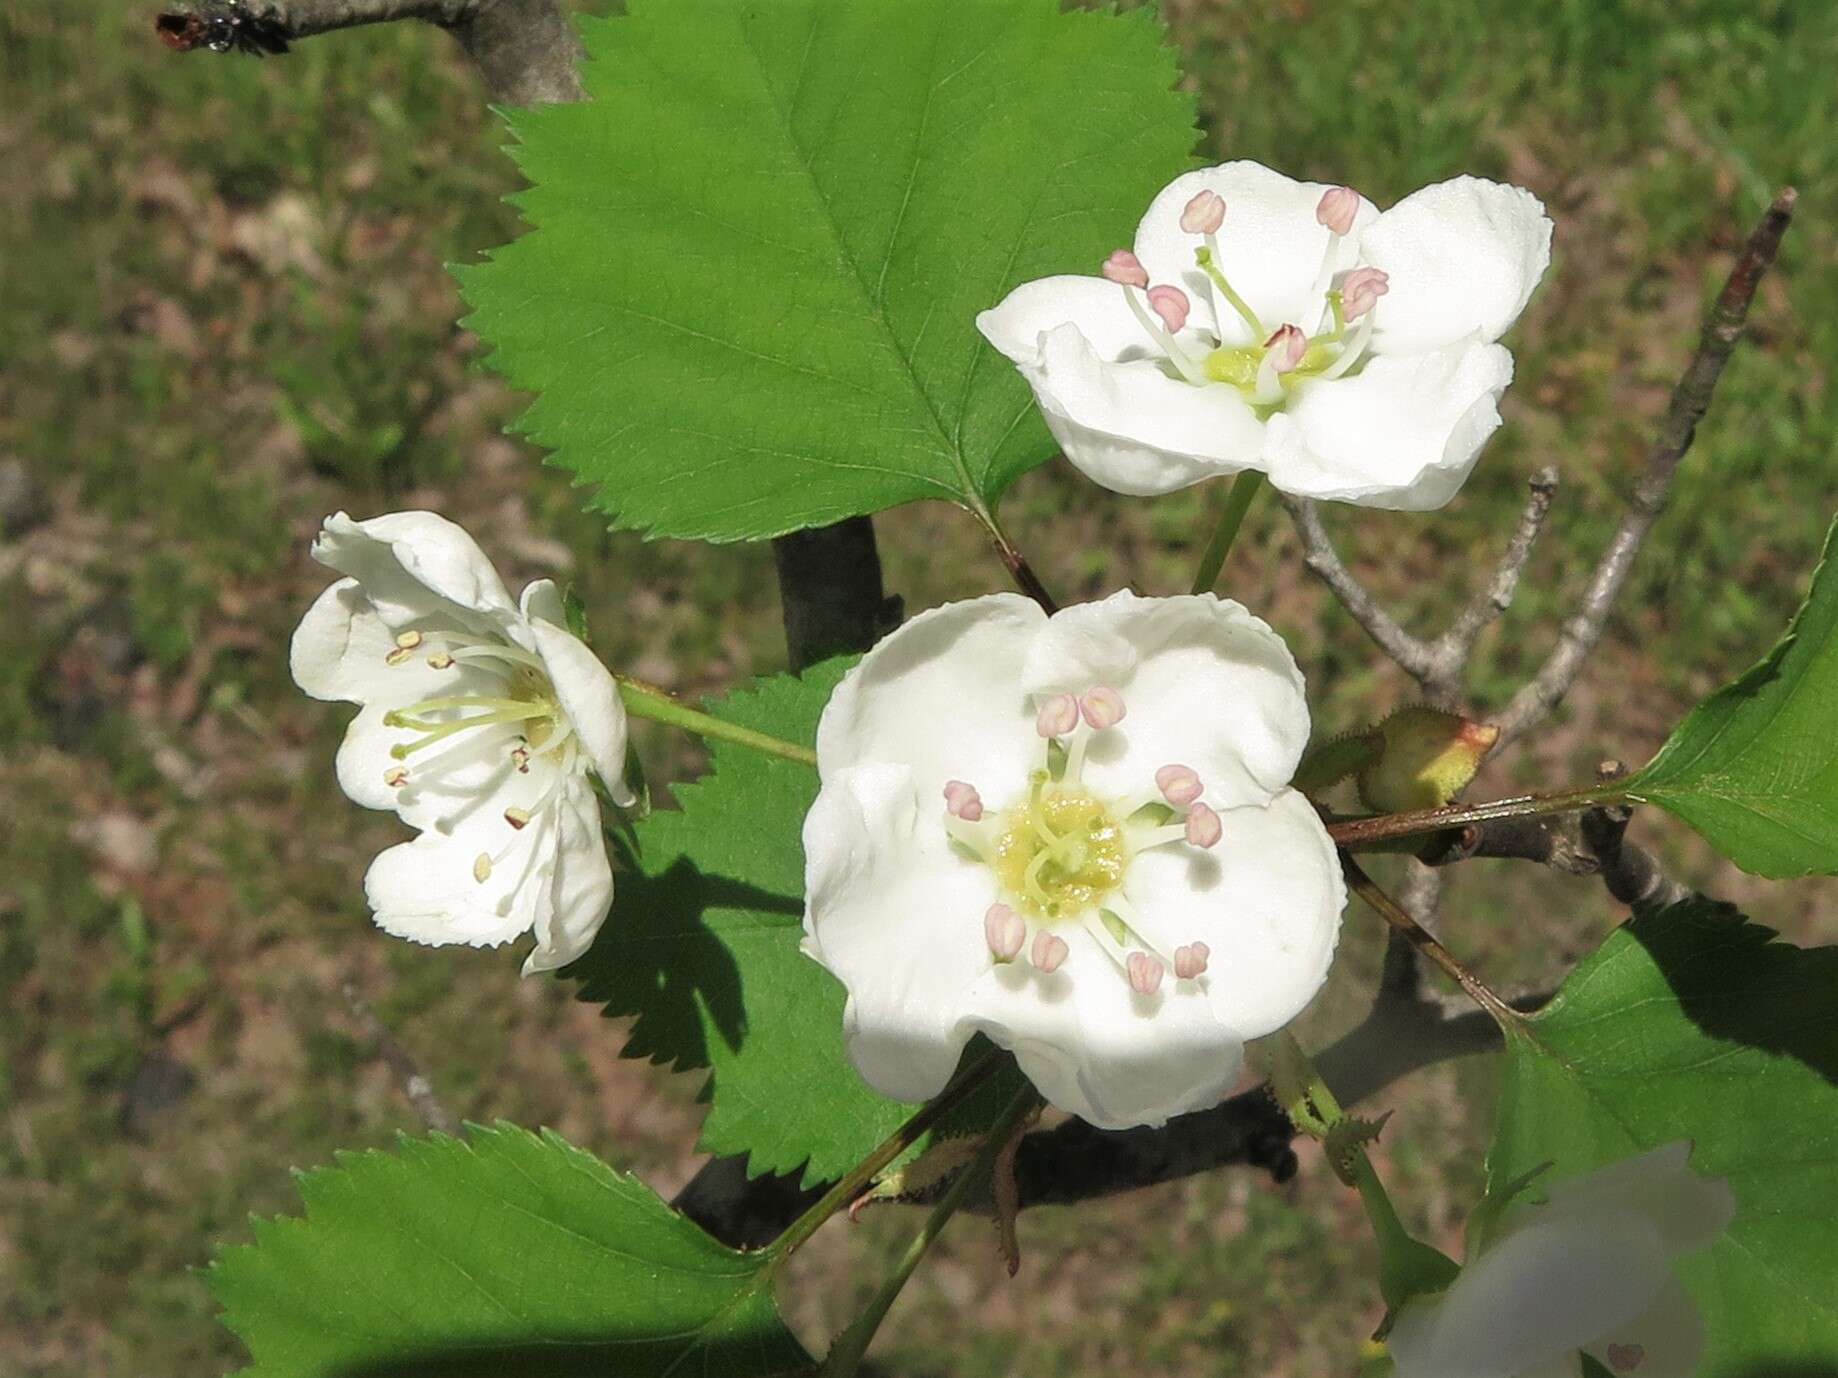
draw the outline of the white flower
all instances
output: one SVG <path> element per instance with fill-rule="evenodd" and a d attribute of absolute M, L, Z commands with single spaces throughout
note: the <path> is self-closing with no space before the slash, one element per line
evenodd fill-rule
<path fill-rule="evenodd" d="M 596 771 L 617 803 L 633 802 L 623 778 L 627 736 L 625 712 L 612 676 L 566 625 L 565 611 L 553 581 L 536 581 L 514 602 L 487 558 L 464 529 L 431 512 L 402 512 L 358 522 L 341 513 L 328 518 L 313 547 L 314 558 L 347 576 L 330 586 L 307 612 L 293 638 L 290 667 L 298 684 L 313 697 L 361 703 L 337 757 L 340 787 L 360 805 L 393 810 L 422 835 L 379 854 L 366 875 L 366 895 L 379 925 L 392 934 L 427 944 L 498 945 L 534 928 L 537 944 L 524 965 L 525 974 L 561 967 L 585 951 L 609 910 L 613 888 L 596 795 L 584 772 Z"/>
<path fill-rule="evenodd" d="M 1689 1294 L 1673 1272 L 1677 1257 L 1708 1245 L 1729 1224 L 1735 1205 L 1727 1182 L 1700 1177 L 1688 1167 L 1690 1143 L 1679 1141 L 1547 1187 L 1545 1204 L 1514 1207 L 1506 1229 L 1466 1266 L 1447 1292 L 1411 1301 L 1400 1313 L 1387 1341 L 1400 1378 L 1578 1378 L 1583 1351 L 1616 1374 L 1652 1378 L 1689 1378 L 1704 1347 L 1704 1327 Z"/>
<path fill-rule="evenodd" d="M 1246 469 L 1264 470 L 1282 492 L 1388 508 L 1422 510 L 1442 506 L 1456 493 L 1500 419 L 1496 404 L 1512 378 L 1512 358 L 1497 341 L 1520 314 L 1548 264 L 1552 226 L 1536 197 L 1521 189 L 1465 176 L 1421 189 L 1382 214 L 1350 189 L 1298 182 L 1250 161 L 1184 174 L 1159 193 L 1139 225 L 1133 253 L 1120 249 L 1104 266 L 1105 277 L 1056 276 L 1025 283 L 977 319 L 983 335 L 1020 368 L 1068 459 L 1100 484 L 1124 494 L 1154 495 Z"/>
<path fill-rule="evenodd" d="M 1218 1102 L 1240 1074 L 1244 1042 L 1286 1025 L 1321 987 L 1335 944 L 1345 895 L 1334 848 L 1311 805 L 1287 784 L 1310 733 L 1301 675 L 1280 637 L 1237 604 L 1207 596 L 1154 599 L 1123 593 L 1049 617 L 1019 595 L 994 595 L 926 611 L 879 643 L 836 689 L 816 735 L 822 789 L 806 820 L 806 950 L 848 987 L 845 1034 L 851 1058 L 869 1085 L 898 1100 L 923 1101 L 948 1083 L 965 1044 L 979 1030 L 1009 1050 L 1049 1102 L 1104 1128 L 1150 1124 Z"/>

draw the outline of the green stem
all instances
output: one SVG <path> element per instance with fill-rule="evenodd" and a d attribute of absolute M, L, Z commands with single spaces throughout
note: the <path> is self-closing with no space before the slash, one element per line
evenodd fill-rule
<path fill-rule="evenodd" d="M 1265 475 L 1259 470 L 1243 470 L 1236 476 L 1211 539 L 1203 554 L 1190 592 L 1196 595 L 1212 591 L 1252 501 L 1263 486 Z"/>
<path fill-rule="evenodd" d="M 1454 804 L 1426 810 L 1329 821 L 1327 828 L 1330 836 L 1339 846 L 1352 850 L 1372 849 L 1374 844 L 1401 837 L 1434 833 L 1469 824 L 1499 819 L 1578 811 L 1600 805 L 1626 802 L 1630 797 L 1627 779 L 1605 785 L 1583 788 L 1552 795 L 1527 795 L 1476 804 Z"/>
<path fill-rule="evenodd" d="M 970 1187 L 989 1172 L 997 1154 L 1039 1102 L 1033 1087 L 1026 1087 L 1013 1098 L 972 1162 L 961 1171 L 913 1238 L 863 1312 L 837 1337 L 819 1372 L 819 1378 L 852 1378 L 884 1317 L 927 1251 L 961 1205 Z"/>
<path fill-rule="evenodd" d="M 660 688 L 620 675 L 618 682 L 621 699 L 630 715 L 657 721 L 705 737 L 733 742 L 785 759 L 813 766 L 817 763 L 816 753 L 809 748 L 760 732 L 749 729 L 688 707 Z"/>
<path fill-rule="evenodd" d="M 1001 1050 L 991 1049 L 901 1126 L 898 1130 L 852 1169 L 769 1246 L 776 1259 L 781 1261 L 806 1242 L 831 1215 L 851 1202 L 874 1176 L 919 1140 L 935 1123 L 982 1085 L 1007 1060 Z"/>

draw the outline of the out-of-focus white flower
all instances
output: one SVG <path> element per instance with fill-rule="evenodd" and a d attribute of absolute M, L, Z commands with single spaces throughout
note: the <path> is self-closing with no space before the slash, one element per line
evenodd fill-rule
<path fill-rule="evenodd" d="M 924 612 L 878 644 L 835 690 L 816 736 L 822 789 L 806 820 L 806 950 L 848 987 L 845 1033 L 851 1058 L 869 1084 L 898 1100 L 923 1101 L 948 1083 L 965 1044 L 979 1030 L 1007 1049 L 1050 1102 L 1103 1128 L 1155 1123 L 1217 1102 L 1241 1072 L 1244 1042 L 1281 1028 L 1307 1004 L 1326 977 L 1345 896 L 1335 851 L 1313 807 L 1287 784 L 1310 734 L 1301 676 L 1281 638 L 1235 603 L 1206 596 L 1152 599 L 1124 593 L 1051 616 L 1018 595 L 993 595 Z"/>
<path fill-rule="evenodd" d="M 1285 493 L 1417 511 L 1442 506 L 1458 490 L 1500 419 L 1496 404 L 1512 377 L 1512 356 L 1496 342 L 1519 315 L 1548 265 L 1552 225 L 1534 195 L 1517 188 L 1466 176 L 1421 189 L 1382 214 L 1350 188 L 1298 182 L 1253 162 L 1235 162 L 1183 175 L 1158 194 L 1138 228 L 1134 249 L 1113 252 L 1099 277 L 1056 276 L 1025 283 L 977 319 L 984 336 L 1020 368 L 1069 460 L 1102 485 L 1126 494 L 1157 494 L 1246 469 L 1264 470 Z"/>
<path fill-rule="evenodd" d="M 421 836 L 380 853 L 366 874 L 366 894 L 378 924 L 390 933 L 426 944 L 498 945 L 533 929 L 538 943 L 523 966 L 526 974 L 560 967 L 585 952 L 609 909 L 614 885 L 589 770 L 598 774 L 617 803 L 634 801 L 625 781 L 626 715 L 613 677 L 566 625 L 564 606 L 552 580 L 536 581 L 514 602 L 488 559 L 464 529 L 433 513 L 410 511 L 355 522 L 341 512 L 327 519 L 313 547 L 314 558 L 345 576 L 326 590 L 304 616 L 291 645 L 291 673 L 307 694 L 362 704 L 337 756 L 338 779 L 346 794 L 364 806 L 394 811 Z"/>
<path fill-rule="evenodd" d="M 1700 1177 L 1687 1165 L 1691 1146 L 1682 1140 L 1547 1187 L 1545 1204 L 1514 1206 L 1503 1231 L 1469 1262 L 1448 1291 L 1411 1301 L 1401 1311 L 1387 1340 L 1400 1378 L 1579 1378 L 1583 1352 L 1615 1374 L 1651 1378 L 1689 1378 L 1702 1352 L 1705 1328 L 1690 1296 L 1673 1271 L 1677 1257 L 1705 1247 L 1729 1225 L 1735 1203 L 1727 1182 Z"/>

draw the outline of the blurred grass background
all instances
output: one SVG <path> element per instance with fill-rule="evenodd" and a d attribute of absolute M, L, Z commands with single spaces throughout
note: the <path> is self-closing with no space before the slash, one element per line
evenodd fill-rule
<path fill-rule="evenodd" d="M 397 825 L 344 802 L 329 767 L 345 714 L 303 700 L 285 674 L 287 634 L 324 577 L 303 554 L 323 513 L 432 505 L 473 527 L 513 581 L 553 573 L 581 589 L 608 659 L 687 693 L 716 689 L 783 663 L 768 550 L 651 544 L 602 532 L 534 453 L 500 435 L 517 402 L 479 369 L 445 269 L 514 234 L 513 174 L 474 79 L 441 33 L 409 25 L 310 40 L 280 60 L 175 58 L 154 42 L 148 3 L 12 0 L 0 21 L 0 1095 L 0 1374 L 199 1375 L 236 1365 L 191 1267 L 294 1198 L 286 1170 L 419 1127 L 341 993 L 353 982 L 462 1116 L 546 1124 L 671 1191 L 693 1172 L 694 1082 L 619 1059 L 620 1032 L 554 982 L 518 982 L 512 955 L 409 948 L 370 929 L 358 881 Z M 1775 184 L 1802 188 L 1800 219 L 1602 650 L 1557 723 L 1489 770 L 1480 792 L 1577 780 L 1603 754 L 1642 760 L 1686 706 L 1766 650 L 1793 609 L 1838 498 L 1838 421 L 1828 374 L 1838 355 L 1838 8 L 1817 0 L 1362 0 L 1166 0 L 1217 150 L 1395 199 L 1422 183 L 1469 170 L 1532 187 L 1558 221 L 1555 267 L 1512 340 L 1519 366 L 1504 428 L 1456 504 L 1429 516 L 1329 514 L 1356 564 L 1418 628 L 1435 628 L 1503 542 L 1534 466 L 1561 465 L 1559 503 L 1516 609 L 1482 644 L 1476 701 L 1497 705 L 1539 658 L 1617 517 L 1652 419 L 1690 350 L 1703 303 Z M 961 1222 L 895 1311 L 876 1353 L 898 1374 L 1148 1371 L 1198 1375 L 1351 1373 L 1377 1309 L 1355 1205 L 1307 1151 L 1299 1179 L 1281 1190 L 1242 1172 L 1022 1221 L 1025 1273 L 1008 1286 L 979 1223 Z M 1055 465 L 1026 478 L 1007 506 L 1009 527 L 1062 597 L 1184 588 L 1217 492 L 1118 500 Z M 1279 513 L 1256 510 L 1221 583 L 1292 638 L 1323 725 L 1354 726 L 1408 696 L 1408 686 L 1307 577 Z M 1444 936 L 1500 984 L 1551 979 L 1620 917 L 1592 885 L 1488 861 L 1450 878 Z M 1488 1067 L 1435 1068 L 1394 1089 L 1383 1163 L 1415 1224 L 1453 1248 L 1479 1180 L 1491 1088 Z M 914 608 L 1001 585 L 1001 569 L 959 513 L 922 506 L 880 521 L 889 579 Z M 895 1211 L 825 1232 L 801 1260 L 791 1314 L 812 1336 L 841 1324 L 911 1223 Z M 1680 829 L 1651 817 L 1636 825 L 1681 874 L 1809 942 L 1838 937 L 1833 886 L 1763 887 L 1722 867 Z M 1354 907 L 1340 971 L 1314 1022 L 1325 1034 L 1356 1020 L 1377 959 L 1376 920 Z M 695 765 L 683 743 L 644 735 L 654 780 Z"/>

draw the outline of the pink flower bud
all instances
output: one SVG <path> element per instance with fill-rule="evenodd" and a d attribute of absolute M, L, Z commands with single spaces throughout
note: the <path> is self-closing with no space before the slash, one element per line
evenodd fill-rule
<path fill-rule="evenodd" d="M 1038 734 L 1043 738 L 1055 738 L 1069 733 L 1077 726 L 1080 715 L 1080 707 L 1077 698 L 1069 692 L 1051 696 L 1042 704 L 1038 712 L 1036 726 Z"/>
<path fill-rule="evenodd" d="M 1196 803 L 1190 808 L 1185 821 L 1185 839 L 1192 845 L 1203 848 L 1211 848 L 1221 840 L 1223 829 L 1219 815 L 1210 807 L 1202 803 Z"/>
<path fill-rule="evenodd" d="M 1335 234 L 1345 236 L 1352 229 L 1360 204 L 1359 194 L 1350 187 L 1339 186 L 1324 193 L 1318 205 L 1316 215 L 1318 222 Z"/>
<path fill-rule="evenodd" d="M 1206 943 L 1197 941 L 1177 948 L 1174 955 L 1174 966 L 1177 979 L 1184 980 L 1194 980 L 1206 971 L 1211 951 Z"/>
<path fill-rule="evenodd" d="M 1069 945 L 1062 939 L 1043 928 L 1037 931 L 1031 949 L 1031 959 L 1034 966 L 1044 974 L 1051 974 L 1059 969 L 1069 955 Z"/>
<path fill-rule="evenodd" d="M 1354 320 L 1373 308 L 1379 298 L 1388 293 L 1388 276 L 1384 271 L 1369 267 L 1361 267 L 1353 270 L 1346 275 L 1341 284 L 1343 311 L 1347 320 Z"/>
<path fill-rule="evenodd" d="M 1283 373 L 1294 370 L 1300 363 L 1307 348 L 1307 338 L 1299 328 L 1292 324 L 1285 324 L 1275 331 L 1264 344 L 1276 373 Z"/>
<path fill-rule="evenodd" d="M 1180 227 L 1184 232 L 1194 234 L 1215 234 L 1222 226 L 1226 211 L 1226 204 L 1221 196 L 1210 190 L 1202 190 L 1189 200 L 1183 210 L 1179 221 Z"/>
<path fill-rule="evenodd" d="M 960 780 L 951 780 L 946 783 L 943 790 L 947 812 L 951 815 L 969 822 L 980 821 L 984 811 L 979 793 L 974 786 Z"/>
<path fill-rule="evenodd" d="M 1024 919 L 1009 906 L 998 903 L 990 906 L 986 913 L 984 922 L 986 942 L 993 955 L 1000 961 L 1011 961 L 1021 950 L 1026 940 L 1027 929 Z"/>
<path fill-rule="evenodd" d="M 1164 284 L 1148 289 L 1147 298 L 1149 305 L 1171 333 L 1178 333 L 1187 322 L 1190 312 L 1190 300 L 1180 288 Z"/>
<path fill-rule="evenodd" d="M 1117 690 L 1103 685 L 1089 690 L 1079 701 L 1079 706 L 1085 721 L 1095 731 L 1102 731 L 1114 726 L 1126 717 L 1125 704 Z"/>
<path fill-rule="evenodd" d="M 1122 285 L 1146 288 L 1149 282 L 1147 272 L 1136 255 L 1126 248 L 1113 251 L 1102 264 L 1102 275 L 1109 280 Z"/>
<path fill-rule="evenodd" d="M 1157 787 L 1170 805 L 1183 808 L 1194 803 L 1203 793 L 1202 781 L 1195 771 L 1185 765 L 1169 764 L 1158 769 L 1154 778 Z"/>
<path fill-rule="evenodd" d="M 1127 957 L 1126 968 L 1129 984 L 1135 993 L 1145 996 L 1154 994 L 1159 988 L 1165 973 L 1165 967 L 1161 961 L 1143 952 L 1133 952 Z"/>

